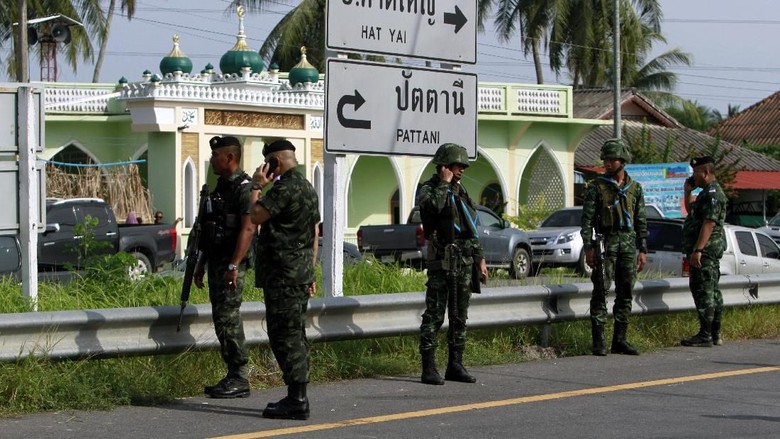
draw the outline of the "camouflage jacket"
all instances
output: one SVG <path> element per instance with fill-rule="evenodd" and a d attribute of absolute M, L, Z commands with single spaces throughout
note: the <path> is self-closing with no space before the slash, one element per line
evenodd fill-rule
<path fill-rule="evenodd" d="M 257 202 L 269 212 L 270 218 L 262 224 L 256 252 L 257 287 L 302 285 L 314 282 L 314 269 L 313 265 L 315 238 L 315 227 L 320 221 L 318 197 L 314 188 L 298 170 L 293 169 L 284 173 L 268 192 L 260 197 Z"/>
<path fill-rule="evenodd" d="M 725 249 L 725 239 L 723 231 L 723 226 L 725 222 L 727 201 L 726 195 L 717 181 L 712 181 L 708 186 L 702 189 L 693 205 L 692 210 L 686 219 L 683 229 L 683 251 L 686 255 L 690 255 L 694 249 L 702 226 L 705 220 L 711 220 L 716 223 L 709 240 L 703 249 L 707 250 L 711 250 L 717 253 Z"/>
<path fill-rule="evenodd" d="M 453 227 L 455 242 L 465 254 L 473 256 L 475 262 L 484 258 L 484 253 L 478 237 L 476 225 L 477 213 L 472 201 L 463 186 L 459 183 L 451 184 L 441 180 L 438 175 L 434 176 L 423 184 L 420 190 L 419 200 L 420 212 L 427 240 L 432 241 L 434 249 L 441 250 L 446 243 L 441 242 L 441 237 L 445 231 L 439 229 L 443 227 Z M 441 217 L 451 211 L 446 208 L 455 205 L 457 214 L 451 216 L 452 222 Z M 429 255 L 428 259 L 440 259 L 444 254 Z"/>
<path fill-rule="evenodd" d="M 590 182 L 587 188 L 583 204 L 582 226 L 581 233 L 586 251 L 591 248 L 594 230 L 598 231 L 608 238 L 614 234 L 620 234 L 634 240 L 640 252 L 647 252 L 647 224 L 643 189 L 640 183 L 631 179 L 626 172 L 621 186 L 616 181 L 605 174 Z"/>

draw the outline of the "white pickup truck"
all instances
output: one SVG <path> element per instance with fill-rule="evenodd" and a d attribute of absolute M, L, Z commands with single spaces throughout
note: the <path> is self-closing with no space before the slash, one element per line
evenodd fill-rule
<path fill-rule="evenodd" d="M 780 273 L 780 248 L 774 240 L 760 230 L 727 224 L 724 228 L 727 246 L 723 256 L 720 261 L 720 270 L 722 275 L 732 275 L 774 273 Z M 646 271 L 677 276 L 687 276 L 689 271 L 688 259 L 682 253 L 682 221 L 666 220 L 648 220 L 649 235 L 648 240 L 648 250 Z"/>

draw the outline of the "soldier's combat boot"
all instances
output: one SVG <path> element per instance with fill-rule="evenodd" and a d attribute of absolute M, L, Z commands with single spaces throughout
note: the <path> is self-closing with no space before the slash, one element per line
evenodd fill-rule
<path fill-rule="evenodd" d="M 435 362 L 435 350 L 428 350 L 421 352 L 422 360 L 422 371 L 421 382 L 425 384 L 438 385 L 443 385 L 444 381 L 437 370 Z"/>
<path fill-rule="evenodd" d="M 592 354 L 596 356 L 606 356 L 607 352 L 604 331 L 604 326 L 599 324 L 595 322 L 592 322 L 592 335 L 593 343 Z"/>
<path fill-rule="evenodd" d="M 269 403 L 263 411 L 262 415 L 264 418 L 277 419 L 306 420 L 310 417 L 310 409 L 306 391 L 307 383 L 293 383 L 288 386 L 288 396 L 275 403 Z"/>
<path fill-rule="evenodd" d="M 713 347 L 713 339 L 711 335 L 711 331 L 712 323 L 708 322 L 702 318 L 700 318 L 700 328 L 699 332 L 695 335 L 685 339 L 681 339 L 681 345 L 685 346 L 694 347 Z"/>
<path fill-rule="evenodd" d="M 470 375 L 464 367 L 463 368 L 462 361 L 463 347 L 449 346 L 449 354 L 448 365 L 445 374 L 445 380 L 467 383 L 476 383 L 476 378 Z"/>
<path fill-rule="evenodd" d="M 209 386 L 205 386 L 204 388 L 204 392 L 205 394 L 209 394 L 216 390 L 225 384 L 223 383 L 229 379 L 229 378 L 230 377 L 226 376 L 220 380 L 217 384 Z"/>
<path fill-rule="evenodd" d="M 248 397 L 250 394 L 250 389 L 248 380 L 240 378 L 226 377 L 214 386 L 207 386 L 204 390 L 207 395 L 213 398 L 221 399 L 240 398 Z"/>
<path fill-rule="evenodd" d="M 721 335 L 721 321 L 713 321 L 711 327 L 711 333 L 713 345 L 718 346 L 722 345 L 723 343 Z"/>
<path fill-rule="evenodd" d="M 616 321 L 614 325 L 614 331 L 611 348 L 611 353 L 614 353 L 628 355 L 639 355 L 639 351 L 629 344 L 626 339 L 626 335 L 628 324 L 626 323 L 621 323 Z"/>

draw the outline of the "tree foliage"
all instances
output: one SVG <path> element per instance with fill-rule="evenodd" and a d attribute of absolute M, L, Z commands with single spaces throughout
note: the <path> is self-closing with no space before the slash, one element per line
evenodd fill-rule
<path fill-rule="evenodd" d="M 75 2 L 67 0 L 27 0 L 28 18 L 45 17 L 61 14 L 80 22 L 85 26 L 70 26 L 71 40 L 69 44 L 58 44 L 56 53 L 64 55 L 68 65 L 76 72 L 79 59 L 87 61 L 92 60 L 93 50 L 89 35 L 102 35 L 105 31 L 106 18 L 99 0 L 80 0 Z M 16 78 L 16 54 L 13 48 L 18 37 L 12 24 L 18 21 L 17 1 L 7 0 L 0 3 L 0 47 L 8 44 L 12 47 L 4 61 L 7 75 Z M 42 44 L 30 45 L 30 56 L 41 56 Z M 39 25 L 43 28 L 48 25 Z"/>

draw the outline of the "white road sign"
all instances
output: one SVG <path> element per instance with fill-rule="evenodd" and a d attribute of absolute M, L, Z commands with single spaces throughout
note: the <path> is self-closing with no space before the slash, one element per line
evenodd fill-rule
<path fill-rule="evenodd" d="M 446 1 L 428 0 L 327 0 L 327 18 L 326 47 L 332 50 L 366 52 L 431 59 L 461 64 L 476 64 L 476 27 L 477 23 L 476 0 L 450 0 Z"/>
<path fill-rule="evenodd" d="M 440 144 L 450 142 L 460 144 L 466 148 L 471 158 L 476 158 L 477 130 L 477 75 L 458 71 L 439 70 L 341 59 L 329 59 L 326 68 L 326 150 L 331 153 L 362 153 L 382 155 L 399 155 L 432 156 Z"/>

